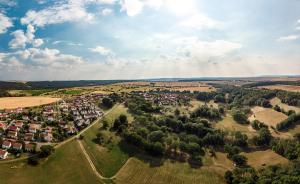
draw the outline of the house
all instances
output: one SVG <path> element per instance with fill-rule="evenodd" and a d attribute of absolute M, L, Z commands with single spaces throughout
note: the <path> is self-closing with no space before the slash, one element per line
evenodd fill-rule
<path fill-rule="evenodd" d="M 21 151 L 22 149 L 22 143 L 16 143 L 18 142 L 14 143 L 13 143 L 12 147 L 14 150 Z"/>
<path fill-rule="evenodd" d="M 18 135 L 18 132 L 16 131 L 9 131 L 7 134 L 8 139 L 9 138 L 16 139 Z"/>
<path fill-rule="evenodd" d="M 21 128 L 22 128 L 24 124 L 23 121 L 18 121 L 20 120 L 17 121 L 14 123 L 16 127 Z"/>
<path fill-rule="evenodd" d="M 25 144 L 25 150 L 29 152 L 35 151 L 35 144 L 29 143 L 27 144 Z"/>
<path fill-rule="evenodd" d="M 7 127 L 5 123 L 0 122 L 0 129 L 6 130 Z"/>
<path fill-rule="evenodd" d="M 34 134 L 32 133 L 26 133 L 24 137 L 24 140 L 27 141 L 34 141 L 35 139 L 34 138 Z"/>
<path fill-rule="evenodd" d="M 11 126 L 9 126 L 8 129 L 10 131 L 15 131 L 15 132 L 19 131 L 19 128 L 17 126 L 13 125 Z"/>
<path fill-rule="evenodd" d="M 3 149 L 9 149 L 12 145 L 10 141 L 5 141 L 7 140 L 3 141 L 2 146 Z"/>
<path fill-rule="evenodd" d="M 0 148 L 0 159 L 6 159 L 8 155 L 8 152 L 5 150 L 1 150 Z"/>
<path fill-rule="evenodd" d="M 44 133 L 43 135 L 42 133 L 43 140 L 47 142 L 51 142 L 53 139 L 53 137 L 51 133 Z"/>
<path fill-rule="evenodd" d="M 38 129 L 39 130 L 40 129 L 40 125 L 38 124 L 30 124 L 29 127 L 29 132 L 32 133 L 36 133 Z"/>

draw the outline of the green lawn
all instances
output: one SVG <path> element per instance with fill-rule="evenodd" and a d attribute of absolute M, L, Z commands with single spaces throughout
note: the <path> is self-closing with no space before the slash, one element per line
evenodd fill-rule
<path fill-rule="evenodd" d="M 110 177 L 114 175 L 122 166 L 126 162 L 129 157 L 129 155 L 123 151 L 118 145 L 120 138 L 113 133 L 109 131 L 104 131 L 105 135 L 111 137 L 113 144 L 108 145 L 105 147 L 97 144 L 92 140 L 95 139 L 98 132 L 102 125 L 102 123 L 97 123 L 87 131 L 83 134 L 84 138 L 83 140 L 83 144 L 94 164 L 99 172 L 106 177 Z M 121 114 L 126 114 L 130 123 L 133 119 L 133 117 L 129 115 L 126 108 L 122 105 L 116 105 L 110 113 L 106 115 L 103 121 L 107 121 L 111 125 L 115 119 Z"/>
<path fill-rule="evenodd" d="M 55 153 L 52 155 L 45 161 L 39 165 L 34 167 L 30 166 L 23 162 L 19 162 L 7 164 L 0 164 L 0 184 L 34 184 L 38 183 L 49 184 L 81 184 L 102 183 L 94 174 L 87 161 L 80 149 L 78 144 L 75 140 L 68 143 L 57 149 Z"/>

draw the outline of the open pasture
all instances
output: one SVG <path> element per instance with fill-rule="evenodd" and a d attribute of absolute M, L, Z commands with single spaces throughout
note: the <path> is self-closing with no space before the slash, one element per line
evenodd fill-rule
<path fill-rule="evenodd" d="M 254 121 L 255 119 L 260 121 L 264 123 L 269 126 L 273 126 L 276 127 L 276 125 L 287 118 L 287 115 L 284 114 L 280 112 L 278 112 L 270 108 L 266 108 L 255 106 L 257 107 L 255 107 L 251 109 L 253 113 L 249 118 L 250 121 Z"/>
<path fill-rule="evenodd" d="M 249 165 L 257 169 L 258 169 L 265 166 L 280 164 L 287 164 L 288 162 L 289 161 L 285 158 L 269 149 L 268 150 L 260 151 L 255 151 L 248 153 L 242 152 L 241 154 L 247 157 Z"/>
<path fill-rule="evenodd" d="M 0 98 L 0 109 L 12 109 L 21 107 L 21 108 L 37 106 L 49 104 L 50 104 L 58 101 L 62 99 L 60 98 L 44 97 L 41 96 L 37 97 L 6 97 Z"/>
<path fill-rule="evenodd" d="M 154 165 L 155 160 L 152 160 L 152 164 L 135 158 L 131 158 L 124 168 L 119 172 L 114 180 L 118 184 L 122 184 L 126 183 L 135 184 L 149 184 L 153 183 L 158 184 L 208 184 L 225 183 L 222 174 L 218 174 L 219 167 L 215 166 L 202 166 L 201 168 L 195 169 L 191 168 L 187 163 L 173 162 L 168 160 L 160 165 Z"/>

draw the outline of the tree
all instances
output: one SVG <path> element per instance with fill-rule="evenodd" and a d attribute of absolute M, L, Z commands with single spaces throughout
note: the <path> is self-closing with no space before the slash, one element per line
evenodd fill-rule
<path fill-rule="evenodd" d="M 246 157 L 242 155 L 236 154 L 237 155 L 233 155 L 231 159 L 232 159 L 233 163 L 234 161 L 237 166 L 242 166 L 246 165 L 247 161 L 247 158 Z"/>
<path fill-rule="evenodd" d="M 110 109 L 113 105 L 113 101 L 109 98 L 103 98 L 102 101 L 101 105 L 105 108 Z"/>
<path fill-rule="evenodd" d="M 232 172 L 228 170 L 228 171 L 225 172 L 224 177 L 226 181 L 226 183 L 231 184 L 233 179 L 233 173 Z"/>
<path fill-rule="evenodd" d="M 237 131 L 235 134 L 235 139 L 233 143 L 235 145 L 241 147 L 247 147 L 248 145 L 248 141 L 247 143 L 248 138 L 246 134 L 242 134 L 241 132 Z"/>
<path fill-rule="evenodd" d="M 43 145 L 42 147 L 41 145 L 40 151 L 41 149 L 40 155 L 42 158 L 47 157 L 50 155 L 54 152 L 54 147 L 50 145 Z"/>
<path fill-rule="evenodd" d="M 235 111 L 233 114 L 233 118 L 237 123 L 244 124 L 248 124 L 249 122 L 247 117 L 246 114 L 242 113 L 244 112 L 239 111 Z"/>
<path fill-rule="evenodd" d="M 39 160 L 38 156 L 35 155 L 28 158 L 28 164 L 31 165 L 35 166 L 39 164 Z"/>
<path fill-rule="evenodd" d="M 255 145 L 261 146 L 265 145 L 265 146 L 269 145 L 272 138 L 272 136 L 268 128 L 261 128 L 259 131 L 259 136 L 257 136 L 253 137 L 253 141 Z"/>
<path fill-rule="evenodd" d="M 148 137 L 149 141 L 154 142 L 163 142 L 164 133 L 160 130 L 156 131 L 154 131 L 149 134 Z"/>

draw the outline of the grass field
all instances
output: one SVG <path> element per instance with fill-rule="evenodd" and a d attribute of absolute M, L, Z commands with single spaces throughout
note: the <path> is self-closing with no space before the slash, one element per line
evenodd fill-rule
<path fill-rule="evenodd" d="M 268 86 L 261 86 L 258 88 L 265 89 L 278 90 L 282 90 L 296 92 L 300 92 L 300 86 L 286 85 L 272 85 Z"/>
<path fill-rule="evenodd" d="M 286 119 L 287 117 L 288 116 L 280 112 L 278 112 L 270 108 L 266 108 L 255 106 L 257 107 L 255 107 L 251 109 L 253 113 L 249 118 L 250 121 L 252 121 L 256 119 L 260 121 L 265 123 L 265 124 L 269 126 L 274 126 L 275 128 L 277 124 L 282 121 Z"/>
<path fill-rule="evenodd" d="M 276 97 L 274 99 L 273 97 L 270 101 L 271 105 L 273 106 L 277 105 L 281 108 L 282 108 L 286 111 L 293 110 L 297 113 L 300 113 L 300 108 L 298 107 L 292 106 L 282 103 L 280 99 Z"/>
<path fill-rule="evenodd" d="M 227 114 L 222 120 L 214 124 L 214 126 L 215 128 L 224 130 L 230 132 L 240 131 L 241 132 L 247 134 L 248 137 L 252 137 L 257 134 L 256 133 L 251 127 L 250 129 L 250 125 L 243 125 L 239 124 L 233 120 L 232 116 L 229 114 Z"/>
<path fill-rule="evenodd" d="M 37 90 L 11 90 L 8 92 L 12 95 L 17 96 L 38 96 L 49 93 L 50 92 L 56 91 L 53 89 L 39 89 Z"/>
<path fill-rule="evenodd" d="M 133 157 L 126 165 L 118 174 L 114 181 L 118 184 L 123 184 L 127 183 L 134 184 L 152 184 L 150 183 L 161 184 L 193 184 L 191 183 L 199 184 L 203 183 L 208 184 L 225 183 L 222 175 L 217 173 L 215 170 L 216 168 L 203 166 L 203 167 L 196 169 L 191 168 L 187 163 L 173 162 L 168 160 L 163 163 L 163 165 L 155 166 L 151 163 L 147 162 L 134 158 Z"/>
<path fill-rule="evenodd" d="M 94 174 L 87 161 L 80 149 L 78 144 L 75 140 L 68 143 L 57 149 L 55 153 L 52 155 L 45 161 L 39 165 L 34 167 L 30 166 L 23 162 L 12 163 L 8 164 L 0 164 L 0 183 L 3 184 L 37 184 L 35 183 L 52 184 L 54 183 L 59 184 L 81 184 L 102 183 Z"/>
<path fill-rule="evenodd" d="M 247 157 L 248 159 L 248 164 L 253 167 L 257 169 L 262 167 L 270 165 L 283 164 L 287 164 L 288 162 L 288 160 L 280 155 L 277 154 L 271 150 L 267 149 L 269 150 L 261 151 L 256 151 L 248 153 L 242 152 L 241 154 Z"/>
<path fill-rule="evenodd" d="M 25 107 L 30 107 L 43 105 L 53 103 L 58 101 L 62 99 L 58 98 L 45 97 L 39 96 L 41 97 L 6 97 L 0 98 L 0 109 L 12 109 L 20 107 L 24 108 Z"/>
<path fill-rule="evenodd" d="M 105 135 L 111 137 L 113 144 L 111 144 L 106 147 L 97 144 L 92 140 L 95 139 L 98 132 L 102 125 L 101 123 L 97 123 L 82 135 L 84 136 L 83 143 L 84 146 L 89 155 L 97 169 L 102 175 L 106 177 L 110 177 L 114 175 L 122 166 L 126 162 L 129 157 L 130 156 L 120 148 L 118 144 L 120 139 L 112 133 L 108 131 L 104 131 Z M 129 115 L 126 108 L 122 105 L 118 105 L 101 121 L 107 121 L 111 125 L 115 119 L 121 114 L 126 114 L 130 123 L 133 119 L 133 117 Z"/>

